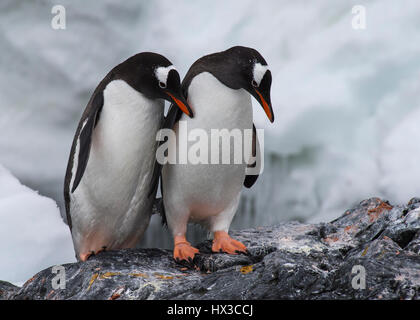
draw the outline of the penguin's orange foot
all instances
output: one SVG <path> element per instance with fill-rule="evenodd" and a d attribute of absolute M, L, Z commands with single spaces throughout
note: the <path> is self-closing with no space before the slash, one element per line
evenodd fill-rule
<path fill-rule="evenodd" d="M 106 251 L 107 247 L 105 246 L 103 246 L 103 247 L 95 252 L 96 251 L 92 251 L 85 253 L 81 253 L 79 256 L 81 261 L 83 261 L 83 262 L 89 259 L 91 256 L 99 254 L 101 252 Z"/>
<path fill-rule="evenodd" d="M 176 261 L 181 261 L 185 260 L 191 262 L 194 258 L 195 254 L 196 254 L 200 251 L 189 244 L 179 244 L 174 247 L 174 252 L 173 256 Z"/>
<path fill-rule="evenodd" d="M 175 243 L 174 248 L 173 257 L 177 262 L 184 261 L 189 261 L 191 264 L 193 260 L 195 255 L 195 254 L 199 253 L 199 250 L 191 246 L 191 245 L 187 240 L 186 242 L 185 236 L 176 236 L 174 240 Z"/>
<path fill-rule="evenodd" d="M 216 231 L 214 234 L 214 238 L 212 247 L 212 251 L 215 252 L 224 252 L 230 254 L 247 253 L 247 249 L 245 245 L 238 241 L 231 238 L 226 232 L 222 231 Z"/>
<path fill-rule="evenodd" d="M 82 253 L 79 255 L 80 259 L 80 260 L 84 262 L 85 261 L 90 257 L 93 255 L 95 255 L 95 252 L 94 251 L 90 251 L 92 252 Z"/>

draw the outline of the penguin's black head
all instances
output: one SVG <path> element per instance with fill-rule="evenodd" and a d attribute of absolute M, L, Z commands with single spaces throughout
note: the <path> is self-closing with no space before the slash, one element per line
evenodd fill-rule
<path fill-rule="evenodd" d="M 272 79 L 271 73 L 265 60 L 257 50 L 247 47 L 237 46 L 229 49 L 224 52 L 228 58 L 229 64 L 234 68 L 228 71 L 239 85 L 242 88 L 248 91 L 261 105 L 270 121 L 270 122 L 274 122 L 274 115 L 271 103 L 270 91 L 271 87 Z"/>
<path fill-rule="evenodd" d="M 193 113 L 182 93 L 180 78 L 179 74 L 170 61 L 162 55 L 150 52 L 142 52 L 130 58 L 121 64 L 118 72 L 121 78 L 126 81 L 135 89 L 150 99 L 164 99 L 178 106 L 188 116 L 193 117 Z"/>

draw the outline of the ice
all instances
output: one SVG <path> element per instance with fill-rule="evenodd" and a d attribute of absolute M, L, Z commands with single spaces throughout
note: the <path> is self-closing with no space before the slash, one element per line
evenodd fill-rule
<path fill-rule="evenodd" d="M 23 185 L 0 164 L 0 264 L 0 279 L 20 285 L 39 271 L 53 265 L 62 264 L 75 261 L 73 246 L 69 229 L 60 217 L 59 210 L 55 201 L 43 196 Z"/>
<path fill-rule="evenodd" d="M 415 151 L 419 148 L 420 138 L 420 128 L 419 124 L 420 114 L 420 107 L 407 115 L 390 133 L 385 140 L 381 152 L 387 156 L 380 159 L 380 164 L 384 171 L 389 173 L 381 178 L 381 187 L 385 190 L 394 190 L 393 196 L 397 201 L 402 202 L 406 201 L 407 197 L 419 196 L 419 180 L 414 178 L 420 177 L 419 172 L 419 153 Z"/>

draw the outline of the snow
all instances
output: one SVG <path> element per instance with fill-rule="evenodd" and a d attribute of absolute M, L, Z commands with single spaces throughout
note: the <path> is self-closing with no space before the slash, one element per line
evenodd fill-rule
<path fill-rule="evenodd" d="M 0 268 L 0 279 L 20 285 L 39 271 L 53 265 L 62 264 L 75 261 L 73 246 L 69 229 L 60 216 L 58 207 L 53 200 L 43 196 L 23 185 L 0 164 L 0 255 L 1 259 Z"/>
<path fill-rule="evenodd" d="M 420 138 L 420 127 L 419 123 L 420 117 L 420 107 L 408 114 L 389 134 L 385 140 L 382 149 L 382 153 L 386 155 L 380 162 L 382 167 L 388 174 L 381 179 L 381 187 L 386 190 L 389 189 L 395 189 L 395 198 L 400 199 L 407 198 L 407 194 L 412 197 L 419 196 L 419 154 L 415 150 L 419 148 Z"/>

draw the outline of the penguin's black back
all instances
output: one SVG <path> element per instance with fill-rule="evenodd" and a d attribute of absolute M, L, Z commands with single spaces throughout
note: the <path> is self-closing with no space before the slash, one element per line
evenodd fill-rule
<path fill-rule="evenodd" d="M 95 127 L 99 120 L 101 111 L 103 104 L 103 91 L 110 82 L 116 80 L 123 80 L 136 90 L 139 86 L 139 81 L 142 81 L 141 74 L 152 73 L 157 66 L 169 66 L 173 64 L 166 58 L 159 54 L 151 52 L 142 52 L 131 57 L 114 67 L 101 81 L 95 89 L 90 99 L 87 104 L 79 122 L 72 144 L 64 181 L 64 196 L 67 222 L 71 230 L 72 226 L 70 211 L 70 185 L 72 177 L 73 161 L 77 143 L 84 121 L 94 115 L 95 117 L 93 124 Z"/>

